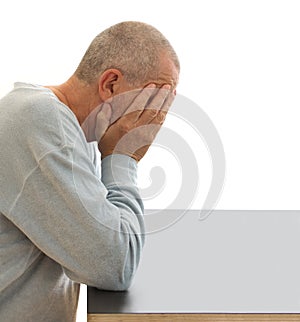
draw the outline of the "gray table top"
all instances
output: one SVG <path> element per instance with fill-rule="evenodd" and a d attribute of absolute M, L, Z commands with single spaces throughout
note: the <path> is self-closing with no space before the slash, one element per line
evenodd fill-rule
<path fill-rule="evenodd" d="M 149 210 L 145 215 L 147 231 L 146 242 L 141 262 L 133 283 L 127 292 L 116 292 L 102 291 L 88 287 L 88 313 L 246 313 L 300 313 L 300 308 L 300 211 L 271 210 L 267 211 L 249 210 L 214 210 L 205 221 L 199 221 L 199 211 L 191 210 L 184 213 L 179 210 L 166 210 L 154 212 Z"/>

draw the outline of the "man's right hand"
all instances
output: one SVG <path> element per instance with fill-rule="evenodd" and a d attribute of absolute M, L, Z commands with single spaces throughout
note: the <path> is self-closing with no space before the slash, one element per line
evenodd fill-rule
<path fill-rule="evenodd" d="M 117 106 L 126 100 L 113 98 L 108 102 L 104 103 L 97 116 L 95 133 L 102 159 L 107 156 L 116 153 L 128 155 L 138 161 L 144 156 L 164 121 L 167 113 L 174 99 L 175 95 L 170 90 L 170 85 L 164 85 L 158 89 L 154 84 L 150 84 L 141 90 L 139 94 L 130 102 L 128 107 L 122 116 L 111 124 L 112 115 L 114 111 L 125 107 Z M 130 95 L 131 92 L 120 94 L 121 95 Z"/>

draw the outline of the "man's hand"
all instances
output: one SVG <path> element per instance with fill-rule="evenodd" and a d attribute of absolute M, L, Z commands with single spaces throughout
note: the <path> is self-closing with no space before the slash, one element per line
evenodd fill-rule
<path fill-rule="evenodd" d="M 127 100 L 113 99 L 109 102 L 105 102 L 97 115 L 95 134 L 102 159 L 107 156 L 116 153 L 128 155 L 138 161 L 144 156 L 164 121 L 167 113 L 175 97 L 174 93 L 171 93 L 169 85 L 163 85 L 160 89 L 156 88 L 154 84 L 150 84 L 141 90 L 139 94 L 130 102 L 128 107 L 123 115 L 111 124 L 111 119 L 113 114 L 113 110 L 125 108 L 117 105 Z"/>

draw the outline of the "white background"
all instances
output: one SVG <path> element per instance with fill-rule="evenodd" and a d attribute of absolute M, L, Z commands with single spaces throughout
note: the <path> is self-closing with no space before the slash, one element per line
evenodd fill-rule
<path fill-rule="evenodd" d="M 268 1 L 264 0 L 238 1 L 135 1 L 131 0 L 99 1 L 36 1 L 32 0 L 22 1 L 11 0 L 0 4 L 0 35 L 1 39 L 0 70 L 0 97 L 9 91 L 16 80 L 47 85 L 62 83 L 72 74 L 90 42 L 96 34 L 113 24 L 125 20 L 139 20 L 152 24 L 165 34 L 177 52 L 182 65 L 178 93 L 196 102 L 209 116 L 214 123 L 222 139 L 226 156 L 226 180 L 223 193 L 216 207 L 220 209 L 299 209 L 300 201 L 298 190 L 300 179 L 299 125 L 300 87 L 300 1 Z M 193 148 L 199 161 L 201 177 L 201 187 L 192 208 L 201 208 L 210 183 L 211 167 L 209 156 L 202 141 L 186 124 L 169 120 L 168 125 L 178 131 Z M 180 170 L 172 156 L 153 148 L 141 163 L 140 172 L 140 185 L 147 185 L 149 171 L 154 161 L 166 169 L 167 181 L 165 194 L 172 196 L 180 187 L 180 175 L 173 175 Z M 146 207 L 153 208 L 165 207 L 166 197 L 146 201 Z M 80 307 L 84 312 L 85 308 L 81 303 Z"/>

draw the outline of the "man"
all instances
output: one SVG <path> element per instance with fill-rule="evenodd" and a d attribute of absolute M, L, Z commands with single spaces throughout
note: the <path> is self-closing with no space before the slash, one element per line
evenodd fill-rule
<path fill-rule="evenodd" d="M 0 258 L 0 321 L 22 321 L 66 322 L 75 320 L 80 282 L 106 290 L 124 290 L 129 287 L 138 265 L 144 241 L 143 208 L 136 183 L 137 162 L 143 157 L 162 123 L 174 97 L 175 89 L 178 81 L 179 63 L 173 48 L 161 33 L 149 25 L 138 22 L 124 22 L 106 29 L 94 39 L 73 76 L 61 86 L 42 86 L 20 83 L 16 83 L 14 89 L 0 101 Z M 101 156 L 101 176 L 98 168 L 95 147 L 99 149 Z"/>

